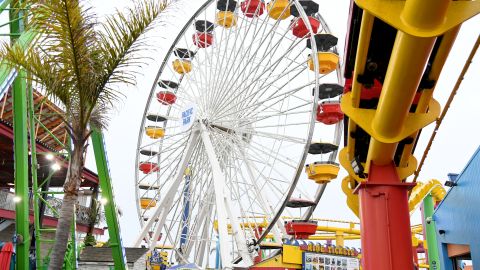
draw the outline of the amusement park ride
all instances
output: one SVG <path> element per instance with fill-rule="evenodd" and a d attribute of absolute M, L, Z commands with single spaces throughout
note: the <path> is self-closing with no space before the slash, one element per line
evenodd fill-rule
<path fill-rule="evenodd" d="M 188 265 L 199 268 L 300 269 L 311 253 L 328 254 L 338 263 L 336 267 L 307 269 L 359 269 L 358 265 L 341 265 L 348 260 L 361 258 L 362 269 L 406 269 L 425 268 L 438 258 L 433 225 L 410 225 L 410 214 L 422 204 L 425 218 L 431 217 L 435 203 L 443 199 L 446 192 L 438 180 L 416 182 L 421 167 L 413 154 L 422 128 L 444 117 L 439 104 L 433 97 L 435 86 L 462 23 L 480 12 L 480 1 L 422 0 L 391 1 L 381 0 L 357 0 L 351 2 L 344 57 L 337 50 L 338 39 L 332 34 L 315 1 L 273 0 L 266 2 L 259 0 L 208 0 L 188 21 L 169 49 L 153 83 L 143 116 L 137 146 L 135 188 L 139 222 L 143 226 L 133 246 L 149 248 L 151 258 L 161 253 L 161 265 Z M 28 269 L 30 241 L 36 249 L 36 265 L 41 270 L 48 262 L 48 254 L 42 253 L 42 233 L 52 231 L 41 222 L 45 205 L 55 210 L 46 200 L 44 194 L 54 195 L 55 180 L 36 180 L 45 175 L 37 164 L 46 162 L 43 155 L 49 150 L 62 165 L 68 158 L 68 138 L 54 123 L 56 106 L 31 89 L 19 75 L 2 64 L 0 72 L 2 111 L 2 124 L 13 126 L 15 164 L 16 236 L 17 269 Z M 100 185 L 115 269 L 127 269 L 102 134 L 93 131 L 92 140 L 99 179 L 86 170 L 84 185 L 97 194 Z M 349 173 L 341 182 L 347 205 L 360 218 L 360 223 L 317 219 L 312 215 L 328 184 L 337 177 L 341 166 Z M 21 13 L 14 12 L 16 0 L 0 2 L 1 11 L 10 11 L 10 38 L 22 46 L 34 46 L 35 33 L 22 31 Z M 75 230 L 72 230 L 72 241 L 66 267 L 74 269 L 76 258 Z M 361 250 L 345 247 L 345 241 L 361 239 Z M 33 209 L 34 239 L 30 239 L 29 209 Z M 42 119 L 42 107 L 49 108 L 50 120 Z M 416 255 L 428 251 L 428 260 L 420 261 Z M 300 216 L 296 216 L 297 208 L 303 209 Z M 478 47 L 477 41 L 469 61 Z M 340 148 L 342 135 L 344 148 Z M 415 174 L 413 181 L 406 180 Z"/>

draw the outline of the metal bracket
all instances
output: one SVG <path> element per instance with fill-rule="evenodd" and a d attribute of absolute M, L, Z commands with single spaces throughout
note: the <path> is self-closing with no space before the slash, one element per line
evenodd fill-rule
<path fill-rule="evenodd" d="M 351 92 L 344 94 L 341 101 L 341 110 L 353 121 L 363 129 L 371 136 L 377 140 L 384 143 L 397 143 L 436 120 L 439 115 L 441 110 L 440 105 L 436 100 L 432 99 L 429 104 L 427 113 L 409 113 L 403 126 L 403 130 L 397 135 L 392 137 L 386 137 L 378 134 L 372 126 L 372 123 L 376 115 L 376 110 L 370 109 L 355 108 L 352 103 Z"/>

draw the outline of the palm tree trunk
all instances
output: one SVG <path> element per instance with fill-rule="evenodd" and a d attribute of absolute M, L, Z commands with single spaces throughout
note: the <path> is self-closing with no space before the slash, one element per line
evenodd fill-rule
<path fill-rule="evenodd" d="M 62 269 L 68 241 L 70 234 L 70 230 L 73 218 L 74 211 L 74 207 L 77 201 L 79 188 L 81 180 L 81 175 L 83 168 L 83 145 L 75 145 L 71 158 L 64 187 L 64 196 L 56 231 L 54 248 L 51 255 L 51 260 L 49 266 L 49 270 L 57 270 Z"/>
<path fill-rule="evenodd" d="M 98 185 L 94 187 L 93 192 L 91 196 L 90 212 L 89 218 L 90 218 L 88 226 L 88 230 L 86 235 L 84 239 L 84 242 L 85 246 L 92 246 L 96 245 L 96 240 L 93 234 L 97 217 L 100 213 L 100 209 L 97 204 L 99 190 L 99 186 Z"/>

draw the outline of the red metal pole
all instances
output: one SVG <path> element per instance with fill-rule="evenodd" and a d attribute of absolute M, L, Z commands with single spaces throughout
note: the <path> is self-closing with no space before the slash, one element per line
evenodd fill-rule
<path fill-rule="evenodd" d="M 357 189 L 359 195 L 360 203 L 361 236 L 362 248 L 362 264 L 364 270 L 413 270 L 413 260 L 409 210 L 408 205 L 408 191 L 416 184 L 412 183 L 403 183 L 398 177 L 395 166 L 393 163 L 381 166 L 371 163 L 368 180 L 360 185 Z"/>
<path fill-rule="evenodd" d="M 412 253 L 414 264 L 417 268 L 418 266 L 418 252 L 417 247 L 412 247 Z"/>
<path fill-rule="evenodd" d="M 261 262 L 262 260 L 262 252 L 261 248 L 260 248 L 257 255 L 254 259 L 254 263 L 256 264 Z M 263 229 L 262 227 L 258 227 L 255 231 L 256 237 L 258 239 L 262 233 Z M 260 243 L 258 243 L 259 245 L 260 247 Z"/>

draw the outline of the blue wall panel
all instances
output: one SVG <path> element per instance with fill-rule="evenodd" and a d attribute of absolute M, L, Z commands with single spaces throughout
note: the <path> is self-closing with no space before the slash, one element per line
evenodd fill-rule
<path fill-rule="evenodd" d="M 440 258 L 442 265 L 442 269 L 448 270 L 453 269 L 446 252 L 446 243 L 470 245 L 473 263 L 475 267 L 480 269 L 480 147 L 475 153 L 462 172 L 456 179 L 456 186 L 451 188 L 444 199 L 437 208 L 433 216 L 435 222 L 440 254 Z"/>

